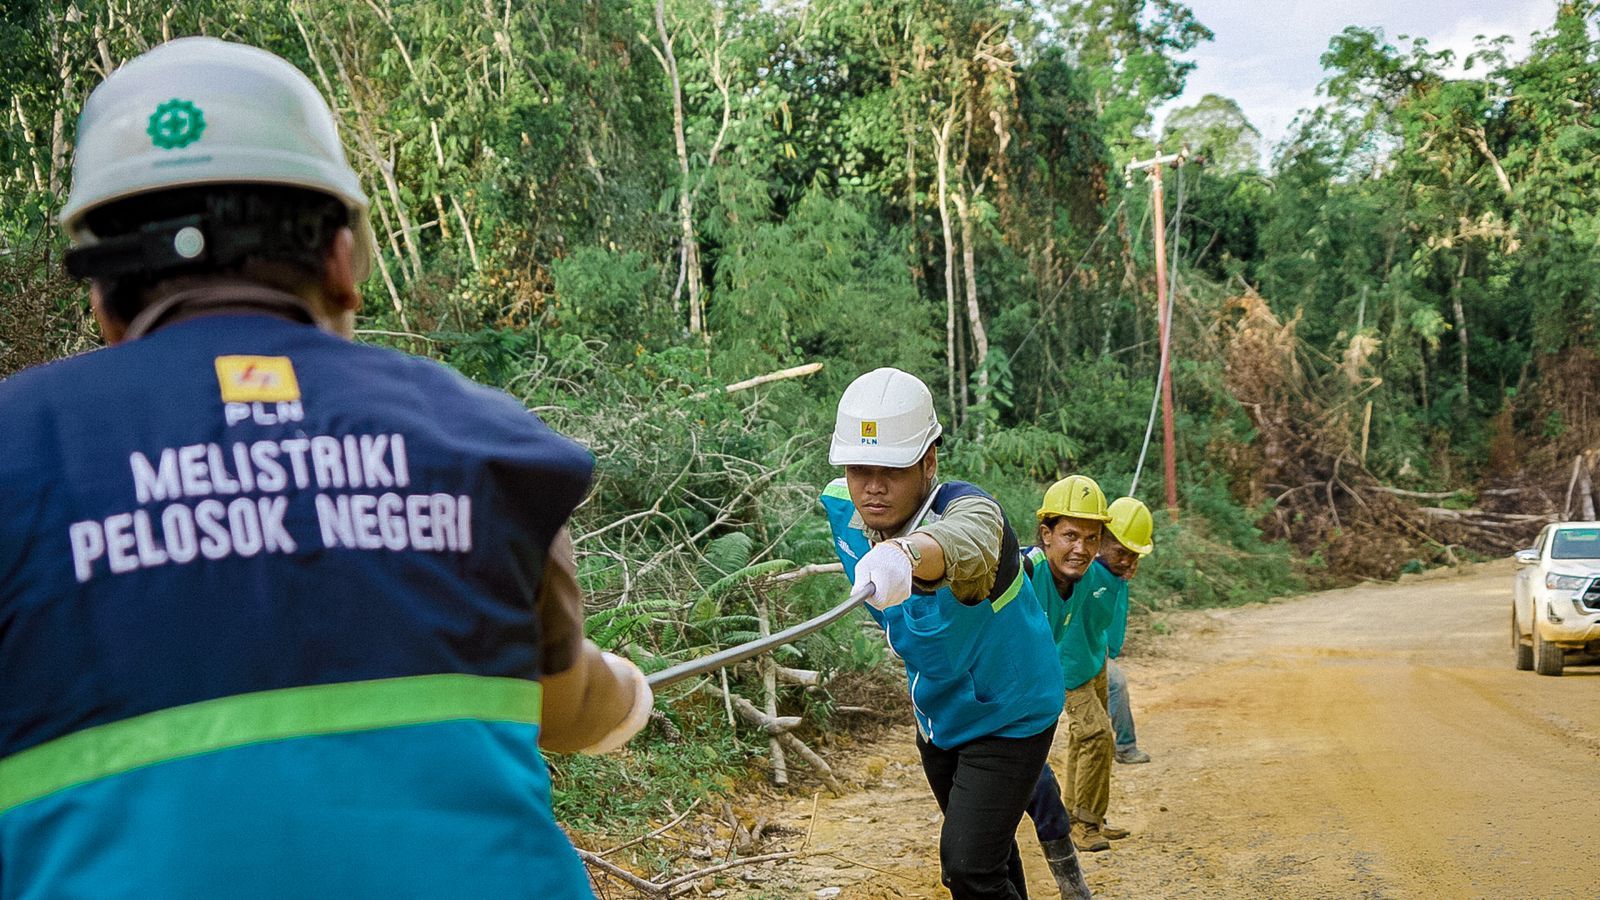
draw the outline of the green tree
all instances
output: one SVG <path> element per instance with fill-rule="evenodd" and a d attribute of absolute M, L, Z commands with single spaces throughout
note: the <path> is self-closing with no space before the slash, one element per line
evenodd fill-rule
<path fill-rule="evenodd" d="M 1132 148 L 1135 138 L 1150 125 L 1155 108 L 1180 94 L 1195 63 L 1178 57 L 1214 36 L 1212 31 L 1199 22 L 1190 8 L 1177 0 L 1087 0 L 1083 2 L 1045 4 L 1046 13 L 1053 19 L 1057 37 L 1069 50 L 1072 60 L 1089 77 L 1097 115 L 1112 143 Z"/>
<path fill-rule="evenodd" d="M 1234 100 L 1214 94 L 1206 94 L 1195 104 L 1172 111 L 1164 121 L 1162 143 L 1164 149 L 1175 150 L 1184 145 L 1203 158 L 1203 162 L 1211 170 L 1225 175 L 1257 170 L 1260 164 L 1261 136 Z"/>

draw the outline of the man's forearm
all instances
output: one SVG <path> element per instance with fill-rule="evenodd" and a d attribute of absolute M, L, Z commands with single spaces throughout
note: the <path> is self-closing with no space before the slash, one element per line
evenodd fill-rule
<path fill-rule="evenodd" d="M 899 540 L 904 540 L 913 546 L 920 560 L 913 566 L 913 576 L 918 580 L 924 582 L 937 582 L 943 580 L 946 570 L 946 561 L 944 549 L 933 536 L 925 532 L 914 532 Z"/>
<path fill-rule="evenodd" d="M 542 677 L 543 701 L 540 744 L 546 749 L 559 752 L 575 752 L 590 749 L 634 715 L 642 712 L 635 707 L 642 701 L 637 681 L 643 678 L 635 670 L 631 673 L 619 672 L 617 667 L 607 663 L 604 653 L 591 642 L 585 640 L 573 665 L 563 672 Z"/>
<path fill-rule="evenodd" d="M 923 565 L 914 570 L 918 582 L 924 586 L 941 587 L 947 582 L 959 600 L 974 602 L 986 595 L 993 587 L 1004 533 L 1004 518 L 997 505 L 985 498 L 971 497 L 952 502 L 940 520 L 913 533 L 911 537 L 919 540 L 919 548 L 929 543 L 938 547 L 936 565 L 929 564 L 929 554 L 925 554 L 926 574 Z"/>
<path fill-rule="evenodd" d="M 590 750 L 626 739 L 613 733 L 625 725 L 637 731 L 651 701 L 642 676 L 632 664 L 604 652 L 583 637 L 583 603 L 577 580 L 574 548 L 566 529 L 561 530 L 551 544 L 536 603 L 543 634 L 542 655 L 545 673 L 540 679 L 543 697 L 541 747 L 561 752 Z"/>

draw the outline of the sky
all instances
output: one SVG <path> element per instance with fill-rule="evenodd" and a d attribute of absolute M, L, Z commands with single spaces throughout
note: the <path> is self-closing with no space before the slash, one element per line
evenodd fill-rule
<path fill-rule="evenodd" d="M 1317 105 L 1316 87 L 1324 78 L 1319 61 L 1331 38 L 1348 26 L 1381 27 L 1389 44 L 1403 48 L 1410 45 L 1397 40 L 1400 35 L 1427 37 L 1431 49 L 1451 49 L 1457 52 L 1457 65 L 1474 47 L 1475 35 L 1510 35 L 1515 39 L 1508 55 L 1515 60 L 1527 52 L 1532 32 L 1547 29 L 1554 20 L 1557 0 L 1186 0 L 1200 22 L 1215 32 L 1215 37 L 1187 55 L 1198 65 L 1189 75 L 1184 94 L 1158 113 L 1158 126 L 1170 109 L 1191 105 L 1209 92 L 1236 99 L 1249 121 L 1264 135 L 1264 156 L 1285 135 L 1298 110 Z"/>

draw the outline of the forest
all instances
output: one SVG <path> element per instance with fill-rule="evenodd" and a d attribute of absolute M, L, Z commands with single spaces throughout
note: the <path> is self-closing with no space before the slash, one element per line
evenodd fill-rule
<path fill-rule="evenodd" d="M 653 669 L 799 621 L 843 597 L 817 495 L 832 476 L 825 452 L 838 394 L 857 374 L 888 364 L 916 373 L 933 388 L 947 432 L 940 472 L 984 485 L 1026 524 L 1045 484 L 1070 472 L 1092 474 L 1113 498 L 1131 487 L 1158 512 L 1157 551 L 1132 595 L 1142 610 L 1243 603 L 1358 578 L 1380 579 L 1518 548 L 1551 516 L 1593 517 L 1599 424 L 1600 234 L 1600 2 L 1551 2 L 1547 25 L 1513 54 L 1511 36 L 1486 35 L 1467 58 L 1354 22 L 1326 46 L 1319 99 L 1270 147 L 1232 99 L 1211 95 L 1166 114 L 1211 32 L 1180 0 L 552 0 L 531 4 L 474 0 L 189 0 L 19 0 L 0 9 L 0 376 L 98 345 L 83 286 L 64 275 L 57 213 L 67 193 L 76 116 L 88 91 L 119 64 L 171 36 L 208 34 L 263 46 L 297 64 L 329 98 L 369 197 L 378 246 L 357 338 L 438 359 L 511 395 L 595 452 L 598 478 L 574 525 L 590 638 Z M 641 820 L 765 768 L 766 734 L 733 728 L 730 694 L 765 695 L 767 713 L 802 710 L 813 742 L 850 717 L 848 692 L 809 692 L 776 672 L 824 673 L 841 686 L 886 668 L 882 642 L 849 620 L 791 646 L 770 661 L 673 693 L 637 751 L 620 758 L 555 758 L 558 813 L 575 830 Z M 1165 510 L 1160 428 L 1143 454 L 1160 357 L 1150 174 L 1127 165 L 1166 152 L 1183 157 L 1162 170 L 1175 410 L 1177 510 Z M 601 798 L 563 786 L 602 777 L 621 787 Z"/>

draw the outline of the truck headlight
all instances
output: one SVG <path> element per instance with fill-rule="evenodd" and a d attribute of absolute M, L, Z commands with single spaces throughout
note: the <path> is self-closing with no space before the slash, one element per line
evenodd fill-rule
<path fill-rule="evenodd" d="M 1583 588 L 1589 580 L 1589 576 L 1574 575 L 1551 572 L 1546 575 L 1545 582 L 1546 589 L 1554 590 L 1575 591 Z"/>

